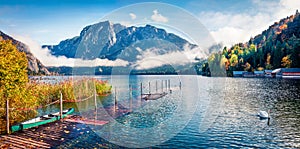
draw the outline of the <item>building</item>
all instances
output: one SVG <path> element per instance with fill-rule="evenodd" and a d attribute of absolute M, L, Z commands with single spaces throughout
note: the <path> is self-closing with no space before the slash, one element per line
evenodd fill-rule
<path fill-rule="evenodd" d="M 268 77 L 272 77 L 272 71 L 274 70 L 264 70 L 265 75 L 263 76 Z"/>
<path fill-rule="evenodd" d="M 272 77 L 274 77 L 278 78 L 282 77 L 280 70 L 281 72 L 281 68 L 279 68 L 274 70 L 271 72 Z"/>
<path fill-rule="evenodd" d="M 252 72 L 243 72 L 243 77 L 247 78 L 251 78 L 255 77 L 255 74 Z"/>
<path fill-rule="evenodd" d="M 300 68 L 282 68 L 281 70 L 282 74 L 282 78 L 289 78 L 296 79 L 300 79 Z"/>
<path fill-rule="evenodd" d="M 255 78 L 256 77 L 260 77 L 258 78 L 265 77 L 265 71 L 254 71 Z"/>
<path fill-rule="evenodd" d="M 243 77 L 243 73 L 246 71 L 233 71 L 233 77 Z"/>
<path fill-rule="evenodd" d="M 300 68 L 278 68 L 280 69 L 276 69 L 272 71 L 272 76 L 274 76 L 274 75 L 278 78 L 287 78 L 296 79 L 300 79 Z"/>

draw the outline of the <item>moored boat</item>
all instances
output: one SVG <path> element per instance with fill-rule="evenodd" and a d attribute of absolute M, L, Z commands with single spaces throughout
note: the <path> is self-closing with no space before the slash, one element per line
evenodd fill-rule
<path fill-rule="evenodd" d="M 49 114 L 38 117 L 35 118 L 21 123 L 16 125 L 13 125 L 11 128 L 11 132 L 14 132 L 30 128 L 35 127 L 49 123 L 56 121 L 61 119 L 60 114 L 60 112 L 56 112 L 56 113 Z M 63 118 L 70 114 L 74 112 L 74 108 L 69 108 L 68 110 L 64 110 L 62 113 L 62 118 Z"/>

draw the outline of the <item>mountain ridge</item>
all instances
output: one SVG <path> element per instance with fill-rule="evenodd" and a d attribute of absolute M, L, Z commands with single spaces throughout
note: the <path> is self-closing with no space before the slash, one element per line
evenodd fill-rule
<path fill-rule="evenodd" d="M 172 33 L 168 33 L 164 30 L 151 25 L 148 25 L 140 27 L 133 26 L 129 27 L 126 27 L 118 23 L 114 24 L 109 21 L 105 21 L 84 27 L 79 36 L 74 37 L 70 39 L 63 40 L 57 45 L 43 45 L 42 48 L 48 48 L 54 56 L 65 56 L 69 58 L 76 58 L 91 59 L 100 58 L 104 59 L 115 60 L 118 58 L 132 62 L 137 60 L 138 55 L 141 55 L 141 51 L 135 49 L 138 47 L 143 50 L 157 47 L 164 50 L 160 50 L 160 54 L 164 54 L 169 52 L 178 50 L 183 51 L 186 45 L 190 48 L 194 48 L 197 46 L 190 43 L 186 40 Z"/>
<path fill-rule="evenodd" d="M 0 41 L 3 40 L 11 40 L 12 42 L 17 48 L 20 52 L 24 52 L 26 55 L 27 60 L 28 58 L 28 74 L 33 75 L 49 75 L 50 73 L 47 69 L 31 52 L 28 46 L 21 42 L 6 34 L 1 31 L 0 32 Z"/>

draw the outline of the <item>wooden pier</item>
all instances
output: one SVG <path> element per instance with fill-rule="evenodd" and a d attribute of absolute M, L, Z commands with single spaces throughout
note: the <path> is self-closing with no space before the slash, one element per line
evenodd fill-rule
<path fill-rule="evenodd" d="M 10 135 L 1 135 L 0 138 L 0 148 L 14 148 L 18 149 L 37 148 L 43 149 L 44 148 L 52 148 L 60 145 L 65 142 L 69 141 L 83 134 L 84 134 L 88 133 L 92 131 L 90 128 L 85 125 L 82 124 L 65 121 L 58 121 L 56 122 L 55 122 L 40 126 L 35 128 L 29 129 L 14 133 Z"/>
<path fill-rule="evenodd" d="M 142 94 L 142 99 L 147 100 L 156 100 L 163 97 L 164 96 L 168 94 L 164 92 L 162 93 L 156 93 L 150 94 L 152 93 L 148 94 Z"/>
<path fill-rule="evenodd" d="M 158 89 L 159 84 L 155 80 L 155 93 L 151 93 L 151 85 L 149 81 L 148 86 L 148 93 L 143 93 L 143 84 L 141 83 L 140 89 L 141 93 L 139 99 L 132 100 L 132 86 L 129 87 L 130 93 L 130 98 L 128 103 L 128 107 L 122 107 L 125 103 L 119 104 L 117 98 L 117 88 L 115 88 L 114 103 L 111 105 L 104 108 L 97 107 L 96 96 L 95 94 L 95 111 L 80 112 L 82 116 L 72 115 L 68 117 L 63 120 L 50 123 L 37 127 L 25 130 L 8 135 L 0 135 L 0 149 L 7 148 L 56 148 L 63 145 L 69 144 L 78 138 L 85 138 L 93 133 L 93 128 L 100 128 L 104 125 L 109 123 L 112 118 L 114 119 L 123 115 L 127 114 L 131 112 L 136 108 L 141 108 L 145 104 L 147 100 L 156 100 L 163 97 L 172 92 L 170 80 L 161 80 L 161 89 Z M 97 147 L 107 147 L 108 143 L 103 140 L 104 143 L 99 142 Z M 97 140 L 102 140 L 102 138 L 97 138 Z M 92 125 L 95 127 L 88 127 Z M 161 90 L 161 92 L 157 91 Z M 181 88 L 181 82 L 180 85 Z"/>
<path fill-rule="evenodd" d="M 156 79 L 155 84 L 155 91 L 156 91 L 155 93 L 151 93 L 151 82 L 148 82 L 148 92 L 150 93 L 143 93 L 143 84 L 141 81 L 140 86 L 141 92 L 140 90 L 141 95 L 141 99 L 148 100 L 156 100 L 165 96 L 169 93 L 168 92 L 172 93 L 171 86 L 171 81 L 169 80 L 161 80 L 161 91 L 159 94 L 158 89 L 158 82 Z M 165 87 L 164 85 L 165 83 Z"/>

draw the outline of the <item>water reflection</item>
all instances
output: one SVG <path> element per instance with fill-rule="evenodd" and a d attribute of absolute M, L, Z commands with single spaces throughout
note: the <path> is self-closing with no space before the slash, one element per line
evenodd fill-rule
<path fill-rule="evenodd" d="M 243 147 L 256 148 L 300 148 L 300 125 L 299 121 L 300 117 L 300 80 L 295 80 L 243 78 L 211 78 L 191 76 L 180 77 L 176 76 L 133 76 L 125 79 L 121 77 L 115 80 L 107 79 L 117 86 L 118 91 L 117 96 L 120 106 L 129 111 L 129 113 L 115 117 L 111 114 L 109 108 L 104 108 L 104 111 L 98 111 L 97 119 L 101 119 L 106 116 L 111 118 L 110 123 L 101 128 L 95 128 L 96 132 L 95 136 L 102 138 L 120 146 L 131 147 L 148 147 L 149 145 L 155 148 L 171 147 L 174 148 L 192 148 L 207 147 L 228 148 L 235 147 L 239 148 Z M 144 101 L 140 100 L 140 82 L 147 84 L 150 80 L 165 80 L 171 78 L 173 92 L 164 97 L 159 100 L 153 101 Z M 267 110 L 271 109 L 271 116 L 270 125 L 267 124 L 267 120 L 261 120 L 256 115 L 259 110 Z M 108 107 L 113 104 L 114 94 L 98 100 L 98 104 L 104 107 Z M 93 109 L 93 101 L 86 103 L 78 104 L 78 111 L 90 111 L 91 106 Z M 97 144 L 99 139 L 81 139 L 78 144 L 74 143 L 73 147 L 79 146 L 80 143 L 87 142 L 91 146 Z M 133 87 L 132 98 L 130 102 L 129 85 Z M 151 91 L 156 91 L 154 81 Z M 145 84 L 144 91 L 149 92 Z M 181 91 L 179 87 L 181 81 L 182 85 Z"/>

